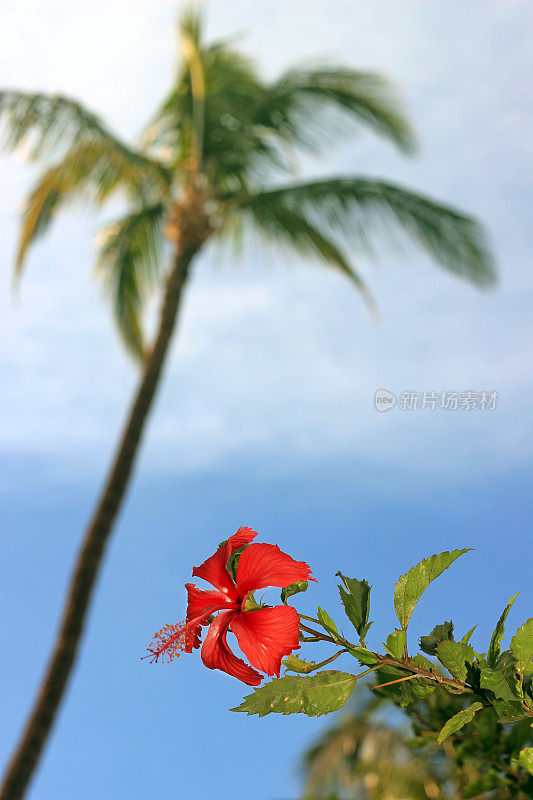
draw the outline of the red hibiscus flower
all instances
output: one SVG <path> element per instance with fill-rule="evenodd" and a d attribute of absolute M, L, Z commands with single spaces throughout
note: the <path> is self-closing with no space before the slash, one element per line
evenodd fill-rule
<path fill-rule="evenodd" d="M 200 566 L 193 569 L 193 576 L 206 579 L 216 590 L 200 590 L 193 584 L 186 584 L 188 599 L 186 622 L 179 626 L 167 626 L 157 634 L 149 649 L 153 662 L 163 658 L 170 660 L 181 650 L 188 652 L 199 647 L 202 626 L 210 625 L 201 650 L 202 661 L 208 668 L 221 670 L 252 686 L 259 685 L 263 677 L 257 669 L 269 675 L 279 675 L 282 657 L 299 647 L 299 616 L 295 609 L 285 605 L 247 609 L 252 603 L 248 601 L 253 591 L 268 587 L 285 587 L 299 580 L 315 580 L 306 562 L 297 562 L 273 544 L 248 544 L 257 536 L 257 532 L 243 526 Z M 236 636 L 240 648 L 252 666 L 247 664 L 230 650 L 225 638 L 229 628 Z M 235 581 L 227 568 L 230 555 L 246 545 L 239 559 Z M 221 611 L 211 622 L 211 614 Z"/>

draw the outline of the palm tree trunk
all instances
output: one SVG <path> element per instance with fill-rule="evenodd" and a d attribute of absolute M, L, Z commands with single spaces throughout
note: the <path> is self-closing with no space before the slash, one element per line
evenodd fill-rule
<path fill-rule="evenodd" d="M 157 387 L 176 321 L 183 288 L 187 280 L 190 262 L 199 248 L 198 243 L 191 246 L 178 246 L 173 266 L 168 278 L 158 332 L 151 352 L 147 358 L 140 383 L 136 394 L 113 461 L 93 516 L 87 529 L 72 576 L 61 622 L 53 651 L 31 714 L 18 746 L 7 769 L 0 793 L 0 800 L 21 800 L 42 753 L 66 688 L 77 654 L 93 590 L 109 536 L 125 495 L 145 425 Z"/>

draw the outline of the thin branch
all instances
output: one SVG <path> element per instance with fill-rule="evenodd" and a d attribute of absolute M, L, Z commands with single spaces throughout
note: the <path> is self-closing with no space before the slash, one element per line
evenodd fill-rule
<path fill-rule="evenodd" d="M 415 674 L 410 674 L 412 675 L 405 676 L 401 678 L 384 683 L 377 685 L 372 687 L 373 690 L 381 688 L 416 678 L 420 677 Z"/>
<path fill-rule="evenodd" d="M 335 640 L 331 637 L 325 635 L 320 632 L 306 626 L 304 626 L 300 621 L 300 629 L 310 634 L 319 640 L 326 641 L 336 644 Z"/>
<path fill-rule="evenodd" d="M 316 624 L 321 625 L 321 624 L 319 620 L 309 616 L 299 613 L 299 615 L 300 619 L 304 619 L 310 622 L 312 622 Z"/>
<path fill-rule="evenodd" d="M 345 649 L 339 651 L 329 658 L 317 664 L 311 665 L 302 670 L 306 675 L 332 662 L 336 659 L 341 655 L 349 651 Z"/>

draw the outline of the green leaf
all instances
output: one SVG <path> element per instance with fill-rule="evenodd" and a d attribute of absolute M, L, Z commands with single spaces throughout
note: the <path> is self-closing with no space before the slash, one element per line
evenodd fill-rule
<path fill-rule="evenodd" d="M 237 570 L 240 557 L 244 551 L 249 545 L 247 544 L 237 549 L 230 555 L 226 564 L 226 568 L 230 573 L 235 582 L 236 580 Z"/>
<path fill-rule="evenodd" d="M 108 225 L 100 231 L 97 238 L 100 246 L 96 268 L 98 274 L 104 281 L 106 294 L 112 301 L 117 324 L 124 343 L 131 354 L 138 359 L 142 359 L 144 352 L 142 321 L 143 312 L 150 296 L 156 288 L 161 274 L 162 236 L 162 228 L 165 209 L 161 203 L 153 206 L 147 206 Z"/>
<path fill-rule="evenodd" d="M 505 628 L 505 622 L 509 612 L 518 594 L 518 593 L 511 597 L 506 607 L 502 613 L 492 635 L 490 645 L 487 654 L 487 661 L 491 667 L 495 667 L 501 651 L 501 643 L 503 639 Z"/>
<path fill-rule="evenodd" d="M 445 621 L 443 624 L 435 626 L 429 635 L 420 637 L 420 648 L 426 653 L 430 655 L 435 655 L 438 644 L 447 640 L 453 640 L 453 621 L 447 622 Z"/>
<path fill-rule="evenodd" d="M 424 678 L 416 678 L 399 684 L 401 697 L 400 705 L 404 707 L 410 704 L 423 699 L 433 692 L 436 688 L 436 683 L 430 679 Z"/>
<path fill-rule="evenodd" d="M 508 668 L 512 668 L 513 671 L 516 671 L 516 659 L 510 650 L 505 650 L 498 657 L 495 669 L 499 670 Z"/>
<path fill-rule="evenodd" d="M 406 634 L 404 630 L 396 629 L 394 633 L 389 634 L 384 645 L 387 652 L 392 658 L 401 659 L 404 654 L 404 650 L 406 643 Z"/>
<path fill-rule="evenodd" d="M 363 636 L 368 623 L 370 596 L 371 586 L 364 580 L 350 579 L 338 572 L 337 574 L 342 580 L 346 588 L 346 590 L 341 586 L 338 587 L 343 604 L 347 615 L 354 626 L 359 636 Z"/>
<path fill-rule="evenodd" d="M 230 710 L 244 712 L 249 715 L 257 714 L 261 717 L 271 713 L 289 714 L 294 713 L 303 713 L 309 716 L 320 716 L 337 710 L 344 705 L 351 694 L 357 682 L 357 676 L 337 671 L 323 671 L 313 676 L 303 677 L 291 676 L 275 679 L 261 687 L 255 688 L 254 693 L 245 697 L 241 705 Z"/>
<path fill-rule="evenodd" d="M 337 643 L 340 639 L 340 637 L 335 623 L 326 611 L 319 607 L 318 606 L 317 615 L 318 619 L 321 624 L 332 636 Z"/>
<path fill-rule="evenodd" d="M 359 292 L 369 311 L 375 312 L 375 303 L 366 285 L 338 244 L 330 236 L 326 225 L 316 225 L 311 216 L 307 219 L 297 207 L 292 208 L 281 202 L 276 202 L 276 197 L 266 192 L 247 199 L 237 207 L 247 224 L 255 227 L 266 236 L 269 242 L 284 249 L 288 247 L 306 259 L 313 257 L 338 271 L 350 280 Z"/>
<path fill-rule="evenodd" d="M 308 582 L 304 580 L 299 580 L 287 587 L 284 587 L 281 592 L 281 599 L 283 603 L 286 603 L 287 598 L 301 592 L 305 592 L 308 587 Z"/>
<path fill-rule="evenodd" d="M 461 642 L 462 643 L 467 645 L 473 633 L 477 627 L 477 625 L 475 625 L 462 637 Z"/>
<path fill-rule="evenodd" d="M 366 666 L 373 666 L 379 663 L 380 659 L 376 655 L 366 648 L 357 645 L 353 646 L 346 647 L 350 654 L 360 661 L 360 663 Z"/>
<path fill-rule="evenodd" d="M 480 684 L 481 688 L 491 690 L 498 699 L 514 702 L 522 699 L 523 694 L 514 677 L 514 668 L 504 670 L 494 671 L 490 669 L 482 669 L 480 672 Z"/>
<path fill-rule="evenodd" d="M 266 88 L 260 109 L 258 122 L 289 141 L 292 146 L 296 142 L 316 154 L 323 148 L 330 149 L 333 136 L 348 134 L 350 127 L 345 124 L 350 121 L 365 125 L 376 133 L 386 136 L 403 149 L 409 152 L 413 150 L 414 134 L 392 85 L 380 75 L 369 72 L 361 72 L 334 65 L 315 67 L 293 66 L 283 73 L 280 78 Z"/>
<path fill-rule="evenodd" d="M 416 665 L 434 673 L 440 674 L 440 673 L 435 664 L 428 659 L 424 656 L 420 654 L 415 655 L 410 657 L 410 661 Z"/>
<path fill-rule="evenodd" d="M 510 643 L 510 648 L 517 661 L 517 670 L 524 676 L 533 674 L 533 618 L 530 618 L 520 627 Z"/>
<path fill-rule="evenodd" d="M 471 706 L 460 711 L 445 723 L 439 734 L 437 741 L 440 744 L 451 735 L 462 728 L 474 718 L 476 711 L 480 710 L 483 706 L 481 702 L 476 702 Z"/>
<path fill-rule="evenodd" d="M 533 747 L 526 747 L 520 751 L 519 756 L 519 763 L 529 774 L 533 775 Z"/>
<path fill-rule="evenodd" d="M 395 609 L 402 628 L 406 629 L 416 604 L 422 594 L 432 581 L 436 578 L 460 556 L 472 548 L 464 548 L 431 556 L 409 570 L 405 575 L 401 576 L 395 587 L 394 600 Z"/>
<path fill-rule="evenodd" d="M 0 120 L 2 127 L 1 148 L 9 152 L 22 145 L 26 147 L 28 157 L 32 160 L 39 158 L 49 159 L 64 155 L 66 151 L 71 158 L 81 148 L 94 146 L 104 148 L 117 158 L 128 158 L 143 170 L 142 178 L 149 172 L 157 182 L 162 182 L 169 190 L 172 178 L 161 164 L 131 149 L 108 129 L 101 118 L 73 99 L 55 94 L 27 93 L 14 90 L 0 90 Z"/>
<path fill-rule="evenodd" d="M 524 717 L 524 709 L 519 701 L 511 701 L 494 698 L 493 700 L 491 697 L 491 704 L 496 712 L 499 723 L 504 723 L 521 721 Z"/>
<path fill-rule="evenodd" d="M 258 218 L 263 209 L 276 214 L 277 220 L 282 220 L 284 208 L 290 214 L 294 211 L 303 219 L 313 220 L 318 228 L 370 255 L 374 255 L 376 242 L 389 243 L 397 249 L 403 242 L 402 233 L 432 257 L 445 269 L 480 286 L 492 285 L 495 280 L 495 270 L 483 230 L 475 219 L 400 186 L 364 177 L 339 177 L 273 189 L 236 199 L 239 209 Z"/>
<path fill-rule="evenodd" d="M 473 649 L 470 645 L 451 641 L 444 641 L 437 646 L 437 656 L 439 660 L 448 671 L 456 678 L 465 682 L 467 675 L 467 665 L 473 664 L 475 657 L 475 653 Z"/>

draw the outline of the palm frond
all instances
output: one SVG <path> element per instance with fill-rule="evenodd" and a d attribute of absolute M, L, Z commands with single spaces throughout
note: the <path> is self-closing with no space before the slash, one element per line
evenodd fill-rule
<path fill-rule="evenodd" d="M 285 170 L 286 162 L 273 131 L 268 129 L 256 119 L 265 94 L 265 85 L 259 78 L 252 61 L 222 42 L 205 47 L 185 37 L 185 57 L 171 88 L 145 130 L 143 140 L 148 149 L 181 173 L 191 158 L 198 158 L 198 142 L 201 142 L 200 158 L 203 172 L 216 191 L 247 190 L 251 178 L 259 183 L 273 170 Z"/>
<path fill-rule="evenodd" d="M 201 45 L 203 36 L 204 18 L 201 8 L 197 7 L 192 3 L 186 3 L 180 10 L 178 18 L 178 32 L 180 37 L 185 36 L 199 49 Z"/>
<path fill-rule="evenodd" d="M 157 284 L 161 266 L 162 227 L 165 208 L 161 203 L 143 208 L 106 226 L 97 236 L 97 242 L 100 246 L 96 268 L 99 275 L 103 278 L 107 293 L 111 299 L 118 328 L 126 348 L 137 359 L 142 359 L 144 354 L 144 342 L 142 326 L 142 314 L 146 300 Z"/>
<path fill-rule="evenodd" d="M 299 144 L 314 151 L 318 151 L 334 141 L 340 134 L 352 132 L 354 122 L 368 126 L 376 133 L 389 139 L 406 152 L 413 151 L 415 144 L 414 132 L 403 110 L 398 96 L 391 83 L 384 77 L 372 72 L 362 72 L 340 67 L 331 66 L 312 69 L 299 67 L 288 70 L 277 81 L 266 88 L 257 116 L 257 121 L 286 139 Z"/>
<path fill-rule="evenodd" d="M 277 216 L 281 218 L 285 210 L 290 213 L 296 211 L 319 228 L 372 253 L 374 241 L 401 247 L 406 236 L 448 271 L 481 286 L 493 284 L 495 280 L 495 271 L 483 228 L 474 218 L 405 188 L 377 180 L 355 177 L 351 178 L 338 178 L 294 185 L 233 199 L 238 208 L 245 210 L 256 208 L 275 207 Z M 223 199 L 232 200 L 227 194 Z"/>
<path fill-rule="evenodd" d="M 435 750 L 419 754 L 409 747 L 409 730 L 391 722 L 390 711 L 387 716 L 379 715 L 376 707 L 369 704 L 359 710 L 353 707 L 320 734 L 305 752 L 302 759 L 302 769 L 305 781 L 304 797 L 347 797 L 362 800 L 370 796 L 382 800 L 402 800 L 407 797 L 413 800 L 448 800 L 455 795 L 449 781 L 451 770 L 443 752 Z"/>
<path fill-rule="evenodd" d="M 159 164 L 134 151 L 105 140 L 95 140 L 71 148 L 63 160 L 47 169 L 37 182 L 25 201 L 15 265 L 15 276 L 20 276 L 29 246 L 46 231 L 60 209 L 72 202 L 85 202 L 100 206 L 116 191 L 122 191 L 128 200 L 148 203 L 163 200 L 170 192 L 170 176 Z"/>
<path fill-rule="evenodd" d="M 193 148 L 192 152 L 195 169 L 200 169 L 203 156 L 203 147 L 205 123 L 206 83 L 206 73 L 201 45 L 202 29 L 202 22 L 201 15 L 192 7 L 185 10 L 180 21 L 181 50 L 184 61 L 187 66 L 190 83 L 192 110 L 192 128 L 193 138 L 192 142 Z"/>
<path fill-rule="evenodd" d="M 284 249 L 288 248 L 304 257 L 314 257 L 345 275 L 358 289 L 369 310 L 375 312 L 375 304 L 364 282 L 347 259 L 337 244 L 323 231 L 296 208 L 274 202 L 267 196 L 257 195 L 252 202 L 245 203 L 238 209 L 245 217 L 244 222 L 250 223 L 264 233 L 270 243 L 278 244 Z M 233 208 L 231 208 L 228 219 L 232 223 Z M 225 233 L 224 226 L 221 234 Z"/>
<path fill-rule="evenodd" d="M 1 148 L 7 151 L 22 147 L 26 156 L 33 160 L 38 158 L 53 159 L 63 156 L 68 151 L 83 144 L 98 143 L 122 152 L 124 157 L 133 156 L 134 152 L 109 130 L 98 116 L 85 108 L 82 104 L 65 96 L 36 93 L 27 93 L 15 90 L 1 90 L 0 97 Z"/>

